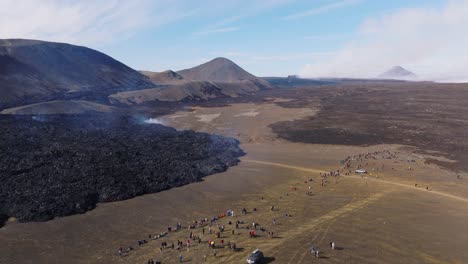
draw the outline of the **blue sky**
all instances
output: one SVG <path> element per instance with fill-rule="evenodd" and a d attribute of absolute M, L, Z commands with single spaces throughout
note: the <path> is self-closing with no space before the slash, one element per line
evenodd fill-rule
<path fill-rule="evenodd" d="M 218 56 L 228 57 L 239 63 L 246 69 L 257 75 L 285 75 L 298 73 L 304 65 L 314 59 L 315 54 L 332 52 L 354 36 L 360 25 L 367 18 L 380 15 L 402 7 L 422 5 L 438 5 L 441 1 L 414 1 L 410 4 L 406 1 L 352 1 L 347 5 L 317 14 L 294 19 L 284 19 L 290 15 L 299 14 L 308 10 L 312 10 L 338 2 L 327 0 L 320 1 L 296 1 L 257 11 L 250 15 L 234 20 L 237 16 L 244 16 L 245 9 L 240 6 L 234 13 L 230 10 L 210 16 L 199 16 L 195 15 L 165 26 L 143 31 L 122 42 L 101 47 L 100 49 L 137 68 L 160 71 L 166 69 L 180 69 L 194 65 Z M 225 29 L 233 31 L 215 32 L 216 29 Z M 232 17 L 234 21 L 221 24 Z"/>
<path fill-rule="evenodd" d="M 356 77 L 370 77 L 396 65 L 401 65 L 428 77 L 449 78 L 447 71 L 453 72 L 451 78 L 465 78 L 462 71 L 467 65 L 459 56 L 468 40 L 460 35 L 468 35 L 468 9 L 467 0 L 413 0 L 409 1 L 397 0 L 388 1 L 372 0 L 249 0 L 216 1 L 166 0 L 141 0 L 131 1 L 109 0 L 97 1 L 15 0 L 0 0 L 0 25 L 0 38 L 35 38 L 84 45 L 101 51 L 136 69 L 159 71 L 170 69 L 177 70 L 191 67 L 219 56 L 231 59 L 247 70 L 258 76 L 285 76 L 289 74 L 299 74 L 310 77 L 331 76 Z M 28 8 L 32 9 L 27 23 L 19 21 Z M 446 40 L 434 43 L 430 40 L 439 36 Z M 443 65 L 443 70 L 433 67 L 434 62 Z M 453 41 L 459 43 L 451 47 Z M 428 51 L 421 51 L 428 46 Z"/>

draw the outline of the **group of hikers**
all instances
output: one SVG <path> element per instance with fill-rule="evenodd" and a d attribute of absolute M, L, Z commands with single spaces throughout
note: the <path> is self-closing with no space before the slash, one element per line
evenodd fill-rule
<path fill-rule="evenodd" d="M 179 262 L 183 261 L 184 257 L 181 251 L 185 248 L 189 252 L 193 242 L 199 245 L 205 242 L 212 251 L 212 256 L 217 257 L 218 250 L 226 247 L 232 251 L 237 251 L 237 247 L 236 243 L 224 240 L 225 226 L 221 224 L 220 220 L 226 217 L 234 217 L 234 210 L 229 210 L 224 213 L 218 215 L 211 218 L 202 218 L 198 220 L 194 220 L 185 227 L 189 232 L 185 241 L 177 240 L 177 242 L 168 243 L 167 238 L 172 233 L 185 229 L 180 222 L 173 226 L 168 226 L 166 230 L 155 235 L 150 233 L 148 236 L 149 241 L 145 240 L 137 240 L 138 247 L 141 247 L 148 243 L 155 240 L 162 239 L 159 250 L 161 254 L 166 250 L 177 250 L 178 253 L 177 258 Z M 227 225 L 232 227 L 230 233 L 233 235 L 243 233 L 239 230 L 247 229 L 249 238 L 255 238 L 259 236 L 258 232 L 265 233 L 265 237 L 274 238 L 274 232 L 265 228 L 255 221 L 247 225 L 241 220 L 228 220 Z M 362 160 L 377 154 L 378 152 L 363 155 L 349 156 L 341 163 L 344 165 L 342 169 L 321 173 L 319 175 L 321 179 L 321 186 L 324 187 L 327 183 L 329 177 L 333 177 L 337 180 L 341 175 L 341 173 L 349 174 L 347 170 L 351 165 L 351 161 Z M 130 245 L 124 253 L 123 247 L 118 249 L 118 256 L 128 255 L 133 249 Z M 316 246 L 311 246 L 311 252 L 316 258 L 320 258 L 320 252 Z M 315 180 L 310 178 L 304 182 L 309 185 L 308 190 L 307 194 L 311 194 L 312 187 L 310 184 Z M 159 260 L 148 259 L 147 264 L 161 264 Z M 241 213 L 244 215 L 250 214 L 246 208 L 242 208 Z M 330 242 L 330 249 L 335 250 L 335 242 Z M 273 205 L 269 209 L 273 211 L 279 210 Z M 289 213 L 285 212 L 283 217 L 292 217 Z M 277 225 L 275 217 L 272 221 L 273 226 Z M 257 208 L 252 208 L 251 213 L 257 212 Z M 208 255 L 203 255 L 203 259 L 206 261 Z M 295 186 L 294 190 L 298 189 Z M 284 198 L 281 195 L 280 199 Z"/>
<path fill-rule="evenodd" d="M 370 165 L 368 160 L 379 160 L 377 159 L 386 160 L 393 160 L 393 163 L 397 163 L 400 161 L 406 161 L 412 163 L 417 162 L 413 159 L 409 159 L 405 160 L 398 157 L 399 152 L 392 152 L 388 150 L 383 150 L 379 151 L 370 152 L 362 154 L 358 154 L 351 156 L 346 157 L 345 159 L 340 161 L 342 168 L 336 172 L 342 172 L 346 176 L 351 175 L 351 167 L 355 167 L 357 173 L 358 170 L 365 172 L 364 168 Z M 383 171 L 386 165 L 382 163 L 381 168 L 377 167 L 373 168 L 374 171 Z M 395 167 L 391 167 L 392 170 L 395 170 Z M 411 165 L 408 169 L 411 170 Z"/>
<path fill-rule="evenodd" d="M 338 183 L 339 177 L 341 176 L 340 171 L 341 170 L 337 170 L 335 171 L 331 171 L 327 173 L 319 173 L 321 180 L 321 186 L 324 187 L 325 187 L 328 182 L 328 177 L 334 177 L 335 181 L 335 184 Z M 310 186 L 309 189 L 310 191 Z"/>
<path fill-rule="evenodd" d="M 227 212 L 211 218 L 202 218 L 198 220 L 194 220 L 187 225 L 188 235 L 185 243 L 178 239 L 176 245 L 174 242 L 168 243 L 166 238 L 172 233 L 183 230 L 182 224 L 178 223 L 174 226 L 167 227 L 168 230 L 155 235 L 151 234 L 147 235 L 149 240 L 137 240 L 138 248 L 143 246 L 151 241 L 162 239 L 159 250 L 162 254 L 166 249 L 179 251 L 178 258 L 181 263 L 183 259 L 183 255 L 180 251 L 185 248 L 188 252 L 193 241 L 198 244 L 207 243 L 208 247 L 213 249 L 213 256 L 217 256 L 216 249 L 220 249 L 226 247 L 232 251 L 237 251 L 237 247 L 236 243 L 230 241 L 226 241 L 222 238 L 225 231 L 225 226 L 221 224 L 221 219 L 227 216 L 233 217 L 235 213 L 231 210 L 228 210 Z M 256 222 L 247 225 L 241 220 L 237 220 L 235 221 L 229 220 L 226 225 L 232 226 L 231 234 L 234 235 L 242 232 L 235 230 L 248 229 L 250 238 L 254 238 L 258 236 L 256 229 L 266 233 L 266 229 Z M 121 246 L 118 251 L 118 256 L 122 257 L 129 254 L 134 249 L 132 246 L 128 246 L 126 253 Z M 156 264 L 161 263 L 159 260 L 148 259 L 147 264 Z M 247 208 L 241 210 L 244 215 L 248 214 Z M 273 237 L 273 232 L 269 230 L 268 235 L 269 238 Z M 201 234 L 197 234 L 194 229 L 198 229 Z M 253 208 L 252 213 L 257 211 L 257 208 Z M 207 239 L 211 236 L 215 239 Z M 206 260 L 207 256 L 205 254 L 204 259 Z M 275 218 L 272 222 L 276 223 Z"/>
<path fill-rule="evenodd" d="M 383 151 L 378 151 L 362 154 L 358 154 L 351 156 L 347 157 L 339 162 L 343 165 L 343 170 L 351 168 L 353 162 L 357 162 L 356 169 L 361 169 L 365 166 L 369 166 L 368 160 L 376 160 L 380 159 L 385 160 L 393 160 L 393 163 L 404 162 L 412 164 L 418 162 L 414 159 L 410 158 L 403 159 L 397 155 L 401 152 L 392 152 L 388 150 L 381 150 Z M 422 187 L 429 191 L 432 190 L 430 186 L 422 186 L 415 182 L 414 187 L 418 188 Z M 382 164 L 380 168 L 378 167 L 375 168 L 376 171 L 383 171 L 385 168 L 385 164 Z M 414 169 L 409 165 L 406 170 L 412 171 Z M 349 172 L 345 172 L 345 175 L 351 175 L 351 169 Z M 395 172 L 395 167 L 391 166 L 391 170 Z M 457 175 L 457 179 L 461 179 L 459 175 Z M 360 162 L 366 162 L 364 165 Z M 378 178 L 378 176 L 374 176 Z"/>

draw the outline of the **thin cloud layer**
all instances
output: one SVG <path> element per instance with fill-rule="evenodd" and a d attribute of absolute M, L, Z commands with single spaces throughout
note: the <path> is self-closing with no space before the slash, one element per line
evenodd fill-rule
<path fill-rule="evenodd" d="M 321 6 L 308 10 L 283 17 L 284 20 L 289 20 L 300 19 L 306 17 L 312 16 L 329 12 L 338 9 L 358 4 L 363 2 L 363 0 L 340 0 L 342 1 L 338 1 L 330 3 L 326 5 Z"/>
<path fill-rule="evenodd" d="M 98 1 L 88 0 L 75 1 L 65 0 L 0 0 L 0 38 L 25 38 L 64 42 L 87 45 L 106 44 L 119 40 L 127 38 L 132 35 L 147 29 L 152 29 L 178 21 L 185 18 L 193 16 L 208 17 L 228 13 L 231 17 L 195 32 L 194 35 L 207 35 L 219 33 L 237 31 L 237 26 L 227 25 L 257 13 L 293 2 L 295 0 L 234 0 L 227 2 L 221 2 L 217 0 L 194 1 L 188 0 L 102 0 Z"/>
<path fill-rule="evenodd" d="M 199 31 L 192 34 L 196 35 L 207 35 L 223 33 L 231 32 L 239 30 L 239 27 L 224 27 L 226 28 L 211 29 L 213 30 Z"/>
<path fill-rule="evenodd" d="M 221 33 L 231 32 L 239 30 L 239 26 L 232 26 L 233 24 L 250 17 L 255 16 L 266 11 L 289 4 L 296 0 L 232 0 L 228 2 L 220 2 L 208 7 L 208 10 L 215 14 L 223 14 L 230 15 L 218 21 L 211 23 L 200 30 L 193 33 L 193 35 L 207 35 Z"/>
<path fill-rule="evenodd" d="M 451 81 L 468 81 L 468 53 L 465 49 L 468 45 L 468 1 L 459 1 L 449 1 L 442 9 L 430 8 L 419 8 L 403 9 L 391 14 L 364 22 L 354 40 L 346 44 L 332 56 L 325 59 L 317 60 L 305 66 L 300 74 L 306 77 L 339 77 L 372 78 L 393 66 L 400 65 L 413 71 L 424 80 Z"/>
<path fill-rule="evenodd" d="M 128 37 L 136 31 L 151 27 L 156 27 L 173 22 L 196 13 L 198 9 L 193 5 L 185 5 L 183 1 L 156 0 L 158 1 L 144 0 L 127 1 L 119 0 L 112 0 L 94 1 L 90 0 L 76 1 L 44 0 L 39 1 L 33 0 L 0 0 L 0 38 L 20 38 L 43 39 L 53 41 L 68 42 L 76 44 L 97 44 L 113 42 L 114 40 Z"/>

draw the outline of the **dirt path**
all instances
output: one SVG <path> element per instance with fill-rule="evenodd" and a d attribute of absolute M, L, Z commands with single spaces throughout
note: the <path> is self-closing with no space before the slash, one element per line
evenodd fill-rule
<path fill-rule="evenodd" d="M 438 191 L 432 191 L 434 190 L 429 191 L 425 189 L 412 186 L 401 183 L 374 178 L 367 177 L 364 179 L 368 180 L 387 184 L 391 184 L 395 186 L 401 187 L 417 191 L 425 192 L 425 193 L 437 195 L 467 203 L 468 203 L 468 199 L 466 198 L 450 194 Z M 310 168 L 279 163 L 261 161 L 257 160 L 250 160 L 246 159 L 241 161 L 260 164 L 273 166 L 304 171 L 309 172 L 318 173 L 325 172 L 321 170 Z M 363 178 L 359 176 L 349 175 L 344 178 L 361 179 Z"/>
<path fill-rule="evenodd" d="M 288 263 L 302 263 L 305 257 L 310 251 L 304 248 L 300 244 L 296 245 L 295 241 L 297 237 L 312 237 L 315 232 L 316 234 L 313 240 L 316 243 L 321 243 L 323 239 L 326 235 L 330 226 L 339 218 L 347 214 L 361 209 L 375 202 L 390 192 L 386 191 L 385 192 L 375 193 L 364 199 L 353 201 L 337 209 L 306 222 L 302 225 L 292 228 L 287 231 L 287 236 L 281 239 L 277 238 L 262 240 L 261 244 L 262 250 L 273 252 L 280 247 L 288 247 L 288 251 L 291 256 Z M 253 248 L 259 245 L 258 239 L 242 240 L 242 245 L 247 248 Z M 234 260 L 238 259 L 240 255 L 232 254 L 223 259 L 223 262 L 228 263 L 235 263 Z M 317 228 L 327 224 L 324 232 L 317 232 Z M 295 245 L 292 248 L 291 245 Z"/>

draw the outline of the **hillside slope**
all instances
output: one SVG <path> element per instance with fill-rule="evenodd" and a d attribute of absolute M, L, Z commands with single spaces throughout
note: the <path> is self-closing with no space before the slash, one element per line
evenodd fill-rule
<path fill-rule="evenodd" d="M 109 96 L 110 103 L 118 103 L 128 105 L 142 104 L 152 102 L 169 102 L 190 101 L 207 100 L 223 96 L 219 87 L 214 84 L 215 83 L 198 81 L 195 81 L 185 84 L 154 88 L 135 91 L 121 92 Z"/>
<path fill-rule="evenodd" d="M 139 71 L 143 74 L 149 78 L 154 84 L 159 85 L 171 85 L 182 84 L 188 82 L 182 76 L 175 72 L 171 70 L 166 70 L 168 71 L 161 72 L 143 71 Z"/>
<path fill-rule="evenodd" d="M 112 58 L 100 52 L 84 47 L 61 43 L 57 43 L 33 40 L 13 39 L 0 40 L 0 99 L 0 108 L 3 108 L 56 99 L 63 99 L 89 97 L 96 99 L 103 94 L 109 94 L 113 92 L 147 88 L 154 86 L 149 78 Z"/>
<path fill-rule="evenodd" d="M 104 112 L 102 113 L 117 112 L 121 110 L 119 108 L 107 105 L 81 100 L 56 100 L 45 102 L 32 104 L 1 110 L 0 114 L 27 115 L 39 115 L 62 114 L 76 114 L 89 113 Z"/>
<path fill-rule="evenodd" d="M 193 81 L 180 85 L 176 85 L 126 92 L 120 92 L 109 96 L 109 101 L 114 104 L 134 105 L 158 102 L 179 102 L 200 101 L 204 101 L 219 98 L 237 97 L 252 94 L 260 90 L 257 84 L 252 81 L 246 81 L 230 83 L 216 83 L 204 81 Z"/>

